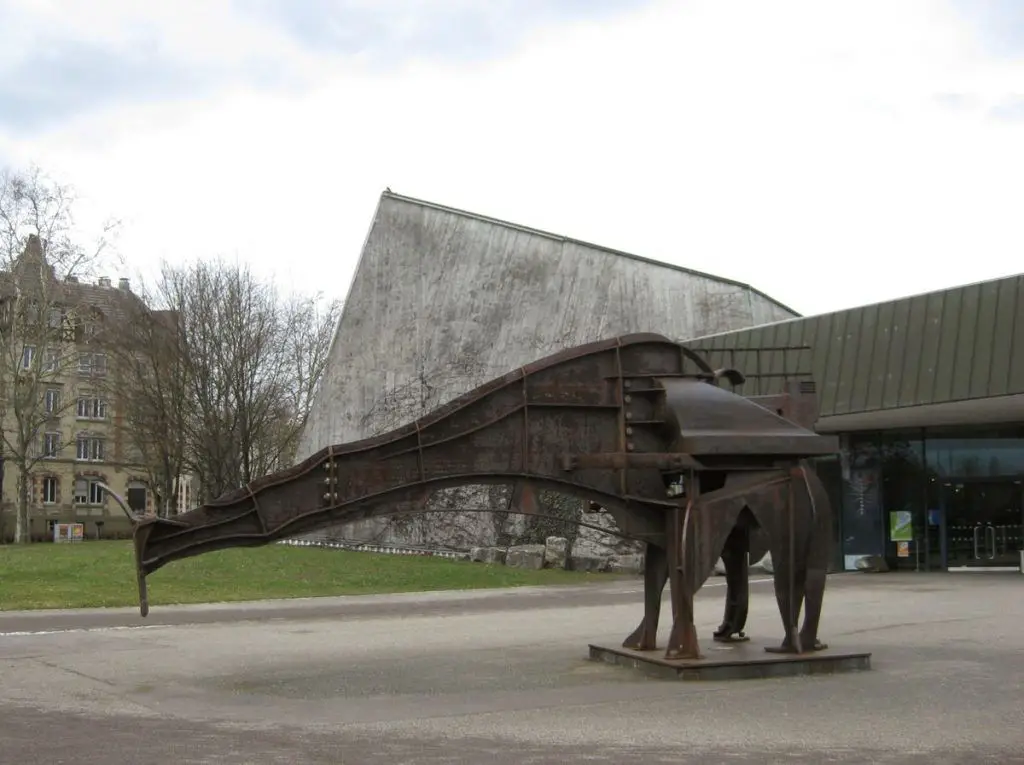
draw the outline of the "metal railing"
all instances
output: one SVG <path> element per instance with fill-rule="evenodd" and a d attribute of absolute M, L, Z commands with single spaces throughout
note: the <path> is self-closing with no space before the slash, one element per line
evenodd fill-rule
<path fill-rule="evenodd" d="M 452 559 L 468 559 L 471 554 L 467 551 L 460 551 L 371 543 L 356 541 L 336 541 L 301 539 L 285 539 L 275 543 L 288 546 L 314 547 L 345 550 L 349 551 L 396 555 L 411 555 Z"/>

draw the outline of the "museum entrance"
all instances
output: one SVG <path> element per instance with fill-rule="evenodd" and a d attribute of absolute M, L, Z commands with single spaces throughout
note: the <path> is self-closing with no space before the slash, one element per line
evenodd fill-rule
<path fill-rule="evenodd" d="M 948 480 L 944 487 L 944 506 L 946 522 L 947 552 L 947 570 L 1019 569 L 1021 562 L 1021 550 L 1024 545 L 1024 486 L 1020 480 L 994 479 L 964 479 Z"/>

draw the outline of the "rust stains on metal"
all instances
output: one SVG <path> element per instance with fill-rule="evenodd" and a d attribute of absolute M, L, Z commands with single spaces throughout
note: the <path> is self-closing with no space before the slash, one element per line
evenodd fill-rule
<path fill-rule="evenodd" d="M 633 650 L 655 651 L 662 592 L 670 583 L 673 625 L 665 652 L 667 658 L 694 660 L 702 655 L 693 621 L 693 597 L 722 557 L 726 566 L 727 592 L 724 620 L 712 637 L 721 641 L 743 640 L 747 609 L 747 560 L 754 547 L 772 552 L 775 588 L 784 630 L 778 651 L 796 653 L 823 649 L 818 630 L 831 544 L 832 509 L 809 459 L 838 451 L 838 439 L 813 432 L 817 408 L 813 382 L 793 380 L 780 395 L 747 399 L 733 390 L 744 378 L 736 370 L 713 370 L 701 356 L 658 334 L 637 334 L 582 345 L 531 363 L 477 388 L 412 423 L 375 438 L 327 447 L 291 469 L 268 475 L 174 519 L 147 518 L 136 521 L 135 545 L 142 614 L 148 612 L 145 577 L 171 561 L 223 548 L 261 545 L 342 522 L 423 511 L 431 491 L 464 484 L 505 484 L 514 487 L 513 512 L 544 513 L 535 492 L 549 490 L 578 497 L 604 507 L 615 519 L 622 535 L 646 542 L 643 619 L 622 645 Z M 794 618 L 803 610 L 803 625 Z"/>

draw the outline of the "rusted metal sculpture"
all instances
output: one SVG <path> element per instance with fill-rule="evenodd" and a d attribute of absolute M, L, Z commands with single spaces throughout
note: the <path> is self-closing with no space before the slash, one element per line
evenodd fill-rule
<path fill-rule="evenodd" d="M 512 484 L 514 512 L 542 513 L 535 491 L 546 489 L 590 500 L 611 512 L 622 536 L 646 542 L 644 618 L 623 644 L 640 650 L 655 650 L 662 591 L 670 583 L 673 623 L 665 657 L 697 659 L 701 657 L 693 620 L 693 597 L 721 556 L 727 567 L 726 613 L 715 639 L 742 639 L 747 607 L 747 563 L 752 531 L 758 528 L 773 556 L 775 591 L 785 630 L 779 652 L 795 653 L 819 649 L 818 629 L 831 543 L 831 511 L 825 491 L 807 459 L 838 451 L 837 439 L 812 432 L 817 406 L 812 383 L 795 381 L 780 397 L 745 398 L 722 385 L 741 385 L 744 376 L 733 370 L 712 370 L 700 355 L 659 335 L 641 333 L 579 346 L 533 363 L 486 384 L 410 424 L 375 438 L 327 447 L 292 468 L 259 479 L 198 508 L 172 518 L 136 518 L 134 537 L 142 616 L 148 613 L 146 576 L 174 560 L 229 547 L 262 545 L 337 524 L 380 516 L 424 511 L 429 494 L 444 487 L 471 484 Z M 803 605 L 805 612 L 802 628 L 796 622 Z"/>

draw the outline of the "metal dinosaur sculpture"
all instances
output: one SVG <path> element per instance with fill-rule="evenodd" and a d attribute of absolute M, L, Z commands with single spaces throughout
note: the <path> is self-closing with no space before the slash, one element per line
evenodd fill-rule
<path fill-rule="evenodd" d="M 546 488 L 603 506 L 616 520 L 621 536 L 646 542 L 644 617 L 623 645 L 640 650 L 655 650 L 663 587 L 670 583 L 673 624 L 666 648 L 666 659 L 701 658 L 693 618 L 693 597 L 721 557 L 726 564 L 727 589 L 725 618 L 713 637 L 718 640 L 742 640 L 747 611 L 747 563 L 753 533 L 773 556 L 775 592 L 785 632 L 777 651 L 791 653 L 822 649 L 818 629 L 831 544 L 831 511 L 826 494 L 808 459 L 838 451 L 837 439 L 812 431 L 818 408 L 812 382 L 791 382 L 780 396 L 746 398 L 721 385 L 740 386 L 744 377 L 735 370 L 714 370 L 695 352 L 658 334 L 634 334 L 582 345 L 536 361 L 485 384 L 409 424 L 374 438 L 326 447 L 295 466 L 263 477 L 189 512 L 169 518 L 132 516 L 141 614 L 148 614 L 146 576 L 174 560 L 229 547 L 262 545 L 329 526 L 379 516 L 424 511 L 430 494 L 444 487 L 471 484 L 512 484 L 514 513 L 543 513 L 535 492 Z M 796 624 L 803 606 L 803 626 Z"/>

